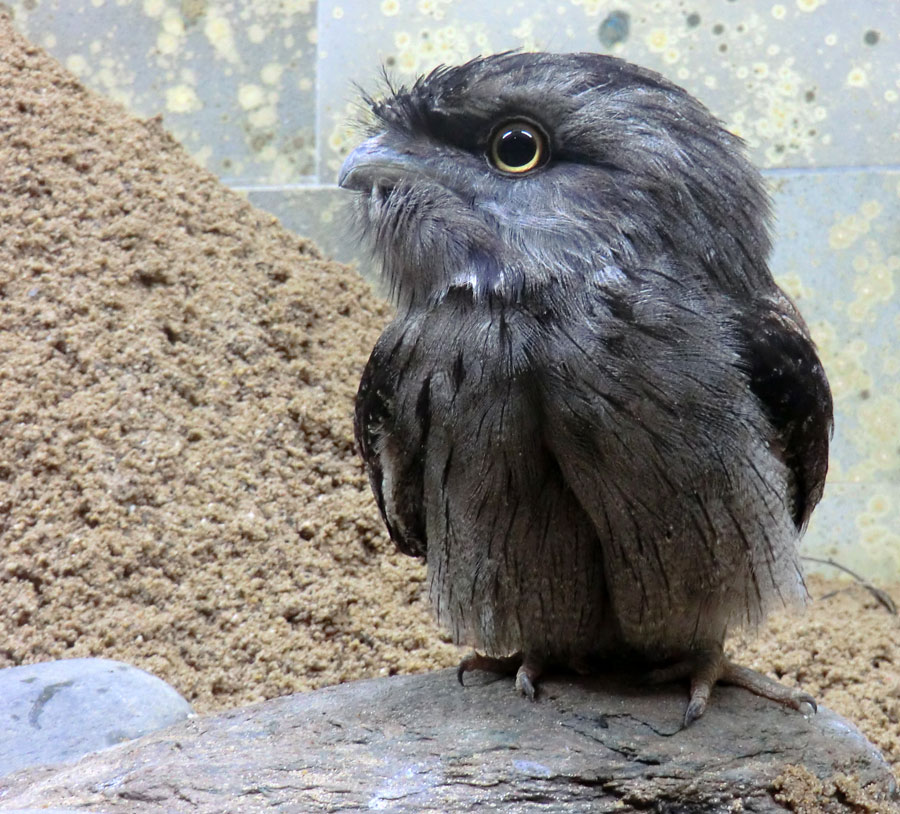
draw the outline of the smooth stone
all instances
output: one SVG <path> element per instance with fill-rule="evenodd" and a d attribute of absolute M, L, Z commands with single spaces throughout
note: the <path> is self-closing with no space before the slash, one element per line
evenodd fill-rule
<path fill-rule="evenodd" d="M 682 683 L 650 688 L 602 677 L 546 677 L 536 703 L 515 694 L 511 680 L 475 673 L 460 688 L 453 669 L 430 674 L 361 681 L 277 699 L 213 716 L 199 716 L 115 749 L 92 755 L 72 766 L 25 771 L 0 781 L 0 812 L 8 807 L 78 805 L 105 812 L 211 814 L 274 811 L 290 814 L 343 811 L 438 812 L 490 811 L 529 814 L 576 812 L 714 814 L 739 811 L 766 814 L 819 810 L 831 812 L 894 811 L 897 787 L 885 760 L 852 724 L 825 708 L 808 717 L 734 687 L 716 687 L 704 717 L 685 730 L 681 725 L 688 693 Z M 813 807 L 794 807 L 790 778 L 799 776 L 820 789 Z M 862 809 L 844 795 L 848 783 L 855 784 L 869 808 Z"/>
<path fill-rule="evenodd" d="M 166 682 L 142 670 L 121 662 L 98 658 L 77 658 L 2 669 L 0 677 L 0 777 L 27 767 L 57 764 L 76 760 L 87 754 L 137 738 L 183 720 L 193 713 L 190 705 Z"/>

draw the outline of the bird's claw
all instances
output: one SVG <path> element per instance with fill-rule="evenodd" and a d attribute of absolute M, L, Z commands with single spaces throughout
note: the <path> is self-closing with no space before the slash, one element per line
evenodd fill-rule
<path fill-rule="evenodd" d="M 457 669 L 457 678 L 460 684 L 464 686 L 464 673 L 474 670 L 482 670 L 503 675 L 515 674 L 515 689 L 530 700 L 535 700 L 536 694 L 536 685 L 542 671 L 542 666 L 538 661 L 525 657 L 518 653 L 508 657 L 492 657 L 473 652 L 462 659 Z"/>
<path fill-rule="evenodd" d="M 807 715 L 817 713 L 818 707 L 814 697 L 804 692 L 797 691 L 790 705 L 802 714 Z"/>

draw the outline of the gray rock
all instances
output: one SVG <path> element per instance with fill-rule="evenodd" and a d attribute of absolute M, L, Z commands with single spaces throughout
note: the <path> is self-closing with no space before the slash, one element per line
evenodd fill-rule
<path fill-rule="evenodd" d="M 459 687 L 452 670 L 427 675 L 364 681 L 287 697 L 209 717 L 197 717 L 134 742 L 87 757 L 73 767 L 24 772 L 0 781 L 0 807 L 74 805 L 111 812 L 323 812 L 330 811 L 457 812 L 479 810 L 515 812 L 705 812 L 860 811 L 838 793 L 828 793 L 821 809 L 789 807 L 775 798 L 791 792 L 775 780 L 792 766 L 816 783 L 848 774 L 856 780 L 875 811 L 890 811 L 897 785 L 880 755 L 853 726 L 825 708 L 808 718 L 735 688 L 717 688 L 706 715 L 687 731 L 679 728 L 687 697 L 684 686 L 649 688 L 616 685 L 604 679 L 547 678 L 535 704 L 515 695 L 509 680 L 490 681 L 484 673 L 471 676 L 471 686 Z"/>
<path fill-rule="evenodd" d="M 0 670 L 0 777 L 26 767 L 76 760 L 89 753 L 134 739 L 182 720 L 192 713 L 190 705 L 170 686 L 160 679 L 144 671 L 120 662 L 96 658 L 81 658 L 41 663 Z"/>

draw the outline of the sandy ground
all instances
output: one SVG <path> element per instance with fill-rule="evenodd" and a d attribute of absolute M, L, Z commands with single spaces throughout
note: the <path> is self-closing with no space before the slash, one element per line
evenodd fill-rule
<path fill-rule="evenodd" d="M 58 64 L 20 38 L 0 14 L 0 597 L 0 667 L 87 654 L 122 659 L 168 680 L 202 712 L 359 678 L 452 665 L 460 656 L 432 624 L 422 597 L 423 567 L 391 551 L 353 447 L 350 406 L 365 358 L 390 313 L 351 269 L 335 264 L 194 165 L 156 120 L 141 121 L 88 92 Z M 900 624 L 859 586 L 811 580 L 813 601 L 806 617 L 776 619 L 755 643 L 734 643 L 740 659 L 791 684 L 800 683 L 826 705 L 854 720 L 896 766 L 900 765 Z"/>

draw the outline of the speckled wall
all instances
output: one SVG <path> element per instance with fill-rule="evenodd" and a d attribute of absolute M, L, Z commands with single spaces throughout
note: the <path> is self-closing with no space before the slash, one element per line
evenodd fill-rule
<path fill-rule="evenodd" d="M 807 553 L 834 558 L 875 578 L 895 580 L 900 573 L 900 302 L 896 289 L 900 260 L 900 4 L 895 0 L 619 0 L 508 0 L 496 5 L 477 0 L 351 0 L 315 3 L 310 0 L 20 0 L 11 4 L 19 27 L 89 84 L 143 115 L 163 114 L 166 125 L 198 159 L 232 185 L 343 260 L 355 257 L 338 229 L 341 194 L 333 185 L 338 166 L 358 135 L 349 123 L 357 115 L 353 81 L 373 89 L 382 63 L 398 79 L 407 80 L 437 64 L 510 48 L 607 51 L 657 69 L 692 91 L 749 144 L 754 159 L 764 168 L 776 202 L 777 232 L 773 270 L 806 314 L 830 376 L 837 408 L 832 464 L 825 499 L 814 517 L 804 545 Z"/>

